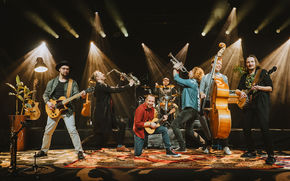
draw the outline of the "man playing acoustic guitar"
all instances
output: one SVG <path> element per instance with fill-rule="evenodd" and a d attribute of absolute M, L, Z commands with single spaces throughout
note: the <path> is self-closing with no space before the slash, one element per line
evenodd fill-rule
<path fill-rule="evenodd" d="M 49 110 L 54 110 L 58 108 L 49 100 L 51 99 L 56 100 L 63 96 L 69 97 L 78 94 L 83 98 L 84 98 L 86 94 L 85 90 L 79 93 L 78 85 L 76 81 L 69 79 L 70 65 L 68 62 L 64 61 L 56 65 L 56 70 L 59 71 L 59 75 L 55 78 L 49 81 L 47 85 L 46 89 L 43 95 L 44 102 L 45 102 Z M 65 111 L 61 112 L 60 116 L 53 119 L 49 116 L 48 116 L 44 134 L 43 139 L 41 150 L 36 154 L 36 157 L 46 156 L 50 146 L 52 136 L 57 126 L 60 119 L 63 119 L 67 128 L 75 149 L 77 151 L 78 159 L 84 159 L 83 150 L 78 132 L 75 125 L 74 106 L 69 102 L 66 106 L 69 107 Z"/>
<path fill-rule="evenodd" d="M 174 152 L 171 148 L 170 138 L 169 137 L 167 128 L 165 126 L 161 126 L 157 127 L 158 125 L 154 122 L 150 122 L 150 120 L 153 120 L 154 116 L 154 110 L 155 98 L 154 96 L 149 94 L 146 98 L 145 103 L 144 103 L 139 106 L 138 107 L 135 112 L 133 129 L 134 133 L 134 155 L 137 156 L 141 156 L 145 141 L 146 140 L 148 135 L 146 131 L 145 130 L 146 127 L 150 127 L 155 130 L 153 134 L 162 134 L 162 138 L 166 149 L 166 155 L 171 156 L 177 157 L 181 155 Z M 163 121 L 166 121 L 168 117 L 169 116 L 165 115 L 163 117 Z"/>
<path fill-rule="evenodd" d="M 250 158 L 257 157 L 256 153 L 253 139 L 251 129 L 254 123 L 258 123 L 262 133 L 265 147 L 268 157 L 266 160 L 266 164 L 273 165 L 276 161 L 273 150 L 272 142 L 269 130 L 269 124 L 270 102 L 270 93 L 273 89 L 272 81 L 269 75 L 266 70 L 259 68 L 259 64 L 258 59 L 253 55 L 249 55 L 245 61 L 246 73 L 241 77 L 238 88 L 240 90 L 250 90 L 254 93 L 251 95 L 247 95 L 245 92 L 241 91 L 241 97 L 250 97 L 250 103 L 243 109 L 244 113 L 243 126 L 243 130 L 246 141 L 247 147 L 247 152 L 241 155 L 241 157 Z"/>

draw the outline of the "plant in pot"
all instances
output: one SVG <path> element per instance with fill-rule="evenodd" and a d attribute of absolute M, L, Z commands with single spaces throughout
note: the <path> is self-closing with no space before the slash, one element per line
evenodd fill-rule
<path fill-rule="evenodd" d="M 16 84 L 15 86 L 9 83 L 5 83 L 14 91 L 7 94 L 16 97 L 15 111 L 15 115 L 10 115 L 8 116 L 10 121 L 11 131 L 11 135 L 16 132 L 22 127 L 26 120 L 25 112 L 25 108 L 26 109 L 31 106 L 28 102 L 30 102 L 31 98 L 31 94 L 35 91 L 31 91 L 23 82 L 22 83 L 19 76 L 17 74 L 16 79 Z M 18 134 L 17 146 L 17 150 L 24 150 L 25 144 L 25 129 L 22 129 Z"/>

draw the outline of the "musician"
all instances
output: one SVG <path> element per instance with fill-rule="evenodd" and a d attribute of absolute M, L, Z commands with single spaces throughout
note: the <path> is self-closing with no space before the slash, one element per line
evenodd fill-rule
<path fill-rule="evenodd" d="M 148 135 L 144 129 L 146 128 L 144 127 L 151 127 L 152 129 L 156 129 L 154 133 L 152 134 L 162 134 L 162 138 L 166 149 L 166 155 L 178 157 L 180 155 L 174 152 L 171 148 L 170 138 L 169 137 L 167 128 L 163 126 L 156 127 L 156 123 L 152 122 L 148 122 L 148 121 L 153 119 L 154 117 L 154 110 L 155 98 L 153 95 L 149 94 L 146 98 L 144 103 L 138 106 L 135 112 L 133 129 L 134 133 L 134 155 L 137 156 L 141 156 L 144 145 L 145 140 L 147 140 Z M 165 115 L 163 117 L 163 121 L 166 121 L 168 117 L 169 116 Z"/>
<path fill-rule="evenodd" d="M 162 82 L 163 84 L 164 85 L 159 85 L 156 81 L 155 86 L 154 92 L 160 97 L 158 98 L 160 98 L 166 95 L 169 96 L 171 96 L 177 93 L 177 91 L 174 87 L 173 85 L 169 85 L 170 81 L 169 78 L 165 77 L 164 77 Z"/>
<path fill-rule="evenodd" d="M 95 101 L 96 99 L 95 106 L 93 109 L 93 127 L 96 140 L 97 148 L 98 149 L 102 148 L 107 143 L 108 139 L 112 132 L 112 128 L 118 127 L 118 131 L 116 136 L 117 146 L 116 150 L 120 152 L 130 152 L 130 149 L 126 148 L 123 144 L 125 133 L 126 124 L 123 122 L 117 122 L 114 111 L 114 108 L 111 96 L 112 93 L 119 93 L 129 89 L 134 84 L 134 80 L 131 79 L 128 84 L 124 86 L 120 86 L 116 87 L 110 86 L 105 83 L 106 77 L 102 72 L 97 70 L 91 75 L 91 80 L 95 81 L 96 83 L 94 91 Z"/>
<path fill-rule="evenodd" d="M 70 101 L 67 106 L 68 107 L 67 111 L 62 112 L 61 116 L 55 119 L 48 117 L 43 138 L 41 150 L 36 154 L 36 157 L 46 156 L 50 146 L 52 136 L 57 126 L 60 119 L 62 118 L 64 121 L 75 149 L 77 151 L 78 159 L 84 159 L 83 150 L 78 132 L 75 125 L 75 118 L 74 113 L 75 109 L 73 104 Z M 68 61 L 63 61 L 56 65 L 56 70 L 60 73 L 57 77 L 53 79 L 48 82 L 43 96 L 44 101 L 51 110 L 55 109 L 55 105 L 48 100 L 52 99 L 56 100 L 62 96 L 66 96 L 67 91 L 69 82 L 69 75 L 71 66 Z M 72 96 L 79 93 L 77 81 L 73 80 L 70 95 Z M 86 92 L 82 90 L 81 95 L 83 99 L 86 95 Z"/>
<path fill-rule="evenodd" d="M 264 142 L 265 149 L 268 156 L 266 160 L 266 164 L 273 165 L 276 161 L 274 155 L 271 137 L 269 130 L 269 124 L 270 102 L 270 93 L 273 89 L 272 81 L 266 70 L 260 69 L 258 60 L 255 55 L 249 55 L 245 61 L 246 72 L 241 78 L 238 87 L 239 90 L 253 90 L 253 95 L 249 96 L 250 102 L 243 110 L 244 111 L 243 128 L 244 136 L 246 141 L 247 147 L 247 151 L 240 156 L 245 158 L 249 157 L 251 158 L 256 157 L 256 152 L 254 142 L 252 135 L 251 129 L 256 122 L 261 129 L 262 134 Z M 253 85 L 253 81 L 257 76 L 263 80 L 257 85 Z M 242 97 L 246 97 L 248 95 L 242 91 L 241 93 Z"/>
<path fill-rule="evenodd" d="M 179 144 L 179 148 L 174 151 L 182 152 L 186 151 L 186 146 L 180 128 L 186 122 L 186 134 L 188 135 L 197 141 L 206 149 L 208 143 L 196 132 L 193 129 L 194 124 L 194 120 L 200 120 L 199 111 L 200 107 L 199 90 L 198 83 L 202 78 L 204 74 L 203 70 L 198 67 L 194 67 L 188 74 L 189 79 L 181 79 L 177 70 L 180 69 L 181 63 L 173 65 L 173 69 L 174 67 L 173 73 L 174 79 L 179 85 L 183 87 L 182 96 L 182 110 L 173 121 L 171 125 L 174 133 Z"/>
<path fill-rule="evenodd" d="M 211 81 L 211 77 L 210 73 L 207 73 L 202 79 L 200 85 L 200 91 L 201 99 L 203 99 L 205 98 L 206 103 L 206 107 L 209 107 L 210 103 L 210 99 L 212 91 L 210 85 L 209 85 Z M 218 58 L 216 62 L 215 72 L 214 76 L 218 77 L 222 77 L 222 78 L 227 85 L 228 83 L 228 79 L 226 75 L 220 73 L 220 71 L 222 68 L 222 59 Z M 229 147 L 228 138 L 224 139 L 218 139 L 214 140 L 215 142 L 220 143 L 223 148 L 225 154 L 227 155 L 231 155 L 232 153 Z M 214 58 L 211 62 L 211 65 L 213 68 L 214 64 Z M 208 97 L 206 97 L 206 92 L 209 91 L 210 91 L 210 93 Z M 208 118 L 209 120 L 209 116 L 207 116 Z"/>
<path fill-rule="evenodd" d="M 159 96 L 158 106 L 155 108 L 157 108 L 159 113 L 162 114 L 166 114 L 167 112 L 168 111 L 174 108 L 175 108 L 176 112 L 177 115 L 178 113 L 178 106 L 176 103 L 177 91 L 174 86 L 175 85 L 169 85 L 170 81 L 169 78 L 165 77 L 164 76 L 162 83 L 162 85 L 159 85 L 156 81 L 155 86 L 154 93 Z M 174 118 L 173 115 L 169 115 L 168 121 L 169 119 L 170 123 L 173 119 Z M 165 107 L 165 102 L 168 101 L 167 107 Z"/>

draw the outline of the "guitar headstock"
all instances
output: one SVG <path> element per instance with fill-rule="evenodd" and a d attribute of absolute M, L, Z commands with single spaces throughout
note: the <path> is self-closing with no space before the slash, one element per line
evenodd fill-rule
<path fill-rule="evenodd" d="M 276 68 L 278 67 L 274 66 L 268 71 L 268 75 L 269 75 L 276 71 L 278 69 Z"/>
<path fill-rule="evenodd" d="M 85 90 L 86 93 L 90 93 L 94 91 L 95 87 L 90 87 Z"/>

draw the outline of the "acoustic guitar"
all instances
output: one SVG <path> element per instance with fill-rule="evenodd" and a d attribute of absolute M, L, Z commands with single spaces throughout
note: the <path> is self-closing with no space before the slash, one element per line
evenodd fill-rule
<path fill-rule="evenodd" d="M 36 120 L 40 118 L 41 113 L 39 107 L 39 102 L 35 102 L 36 92 L 36 86 L 38 83 L 38 79 L 34 79 L 33 86 L 33 90 L 32 99 L 28 100 L 28 101 L 25 106 L 26 107 L 25 110 L 25 116 L 29 117 L 30 120 Z"/>
<path fill-rule="evenodd" d="M 241 90 L 247 94 L 247 97 L 245 99 L 245 103 L 238 107 L 241 109 L 245 109 L 244 108 L 248 107 L 252 100 L 252 98 L 255 93 L 252 89 L 247 89 L 249 90 Z M 268 71 L 267 72 L 267 73 L 263 75 L 263 76 L 258 82 L 253 85 L 254 87 L 254 85 L 258 85 L 264 80 L 267 75 L 269 75 L 269 76 L 278 69 L 276 68 L 278 67 L 274 66 Z"/>
<path fill-rule="evenodd" d="M 68 107 L 66 105 L 71 101 L 75 99 L 80 97 L 81 96 L 81 92 L 79 93 L 74 95 L 68 98 L 65 98 L 65 96 L 62 96 L 57 100 L 50 99 L 49 101 L 54 104 L 55 108 L 54 109 L 50 109 L 46 103 L 46 107 L 45 105 L 46 112 L 50 118 L 55 119 L 53 118 L 58 118 L 62 113 L 64 111 L 68 109 Z M 94 91 L 94 87 L 90 87 L 84 91 L 87 93 L 89 93 Z"/>
<path fill-rule="evenodd" d="M 149 134 L 153 134 L 155 131 L 155 129 L 161 126 L 165 121 L 163 121 L 163 115 L 160 119 L 156 118 L 152 119 L 154 120 L 146 121 L 150 123 L 152 122 L 156 123 L 156 128 L 147 127 L 145 127 L 146 132 Z M 175 112 L 175 108 L 171 109 L 169 113 L 168 113 L 164 115 L 169 115 Z"/>

